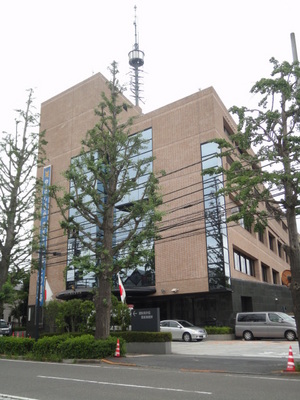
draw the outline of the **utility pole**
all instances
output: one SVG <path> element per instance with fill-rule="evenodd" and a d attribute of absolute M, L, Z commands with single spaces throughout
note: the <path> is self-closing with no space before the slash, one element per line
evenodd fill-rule
<path fill-rule="evenodd" d="M 42 259 L 43 255 L 42 253 L 42 249 L 40 248 L 39 252 L 38 271 L 38 276 L 37 295 L 35 313 L 35 340 L 37 341 L 39 337 L 39 315 L 40 311 L 41 291 L 41 283 L 42 263 Z"/>
<path fill-rule="evenodd" d="M 38 279 L 37 288 L 35 314 L 35 340 L 37 341 L 39 338 L 39 325 L 40 317 L 39 319 L 41 301 L 43 298 L 43 293 L 41 293 L 42 285 L 41 286 L 42 281 L 41 278 L 42 274 L 43 262 L 43 257 L 46 257 L 46 251 L 42 248 L 40 248 L 39 252 L 38 250 L 39 255 L 38 264 Z M 61 256 L 61 252 L 52 252 L 51 255 L 56 256 Z"/>

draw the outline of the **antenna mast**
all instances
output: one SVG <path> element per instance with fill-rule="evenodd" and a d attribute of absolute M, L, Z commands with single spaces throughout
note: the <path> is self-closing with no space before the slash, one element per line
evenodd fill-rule
<path fill-rule="evenodd" d="M 293 62 L 298 62 L 297 48 L 296 43 L 295 34 L 293 33 L 290 34 L 291 40 L 292 50 L 293 58 Z"/>
<path fill-rule="evenodd" d="M 144 52 L 139 49 L 138 37 L 137 30 L 137 23 L 136 12 L 137 6 L 134 7 L 135 13 L 134 25 L 135 29 L 135 42 L 133 46 L 133 50 L 128 53 L 129 60 L 129 64 L 131 67 L 131 77 L 130 88 L 132 93 L 135 100 L 135 105 L 139 107 L 139 100 L 141 100 L 140 92 L 141 92 L 140 85 L 141 87 L 141 77 L 139 68 L 143 66 L 144 62 Z"/>
<path fill-rule="evenodd" d="M 293 61 L 294 63 L 298 63 L 299 60 L 298 59 L 297 49 L 296 42 L 295 34 L 293 33 L 290 34 L 291 39 L 292 51 L 293 57 Z M 297 89 L 299 89 L 300 87 L 300 78 L 298 78 L 297 83 Z"/>

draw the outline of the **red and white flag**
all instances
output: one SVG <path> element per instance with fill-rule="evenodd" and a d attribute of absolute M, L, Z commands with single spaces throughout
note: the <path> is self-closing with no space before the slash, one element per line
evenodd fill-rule
<path fill-rule="evenodd" d="M 116 275 L 118 275 L 118 279 L 120 294 L 120 296 L 122 303 L 125 303 L 126 295 L 126 293 L 121 279 L 119 275 L 119 273 Z"/>

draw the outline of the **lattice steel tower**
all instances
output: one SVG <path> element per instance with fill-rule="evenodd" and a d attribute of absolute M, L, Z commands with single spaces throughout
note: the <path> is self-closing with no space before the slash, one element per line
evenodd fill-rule
<path fill-rule="evenodd" d="M 130 89 L 132 93 L 135 100 L 135 105 L 139 107 L 139 100 L 143 101 L 142 100 L 141 93 L 141 87 L 142 85 L 140 72 L 142 72 L 139 67 L 142 67 L 144 63 L 144 52 L 139 49 L 137 29 L 136 6 L 134 7 L 135 13 L 134 25 L 135 29 L 135 42 L 133 48 L 133 50 L 128 53 L 129 59 L 129 63 L 131 67 L 130 84 Z"/>

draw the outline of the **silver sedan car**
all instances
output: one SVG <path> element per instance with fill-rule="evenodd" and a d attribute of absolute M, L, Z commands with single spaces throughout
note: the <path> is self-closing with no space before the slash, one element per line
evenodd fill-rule
<path fill-rule="evenodd" d="M 160 332 L 171 332 L 173 340 L 182 340 L 186 342 L 189 342 L 193 340 L 201 341 L 207 337 L 207 333 L 205 329 L 193 325 L 187 321 L 183 320 L 164 320 L 160 322 Z"/>

